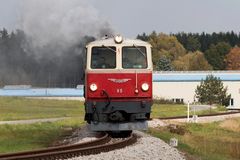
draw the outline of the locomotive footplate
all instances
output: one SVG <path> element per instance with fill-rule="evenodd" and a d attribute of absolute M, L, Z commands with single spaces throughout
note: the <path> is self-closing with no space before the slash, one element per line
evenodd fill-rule
<path fill-rule="evenodd" d="M 94 131 L 120 131 L 137 130 L 146 130 L 148 129 L 148 125 L 147 121 L 141 121 L 139 122 L 135 122 L 119 123 L 115 123 L 103 122 L 99 122 L 97 123 L 91 122 L 90 127 L 91 130 Z"/>

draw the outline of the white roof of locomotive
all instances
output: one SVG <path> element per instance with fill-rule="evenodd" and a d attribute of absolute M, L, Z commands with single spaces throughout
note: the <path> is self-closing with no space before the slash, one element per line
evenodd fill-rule
<path fill-rule="evenodd" d="M 87 46 L 99 46 L 104 45 L 108 46 L 115 45 L 132 46 L 133 45 L 140 46 L 144 45 L 142 46 L 151 46 L 150 44 L 144 41 L 137 39 L 123 39 L 123 42 L 118 44 L 119 43 L 115 43 L 114 38 L 110 38 L 106 39 L 103 39 L 94 41 L 89 43 Z"/>

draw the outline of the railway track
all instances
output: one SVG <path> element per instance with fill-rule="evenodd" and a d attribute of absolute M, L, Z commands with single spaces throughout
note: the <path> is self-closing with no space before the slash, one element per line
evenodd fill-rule
<path fill-rule="evenodd" d="M 22 152 L 9 154 L 1 154 L 0 156 L 0 160 L 46 160 L 65 159 L 80 156 L 93 154 L 97 154 L 102 152 L 106 152 L 117 149 L 123 148 L 136 142 L 137 141 L 137 137 L 135 134 L 131 134 L 129 137 L 121 139 L 113 139 L 112 137 L 105 133 L 99 138 L 93 141 L 89 142 L 82 143 L 57 147 L 53 147 L 45 149 L 39 150 Z"/>
<path fill-rule="evenodd" d="M 198 117 L 209 117 L 214 116 L 229 115 L 236 114 L 240 113 L 239 111 L 235 112 L 231 112 L 217 113 L 210 114 L 198 115 Z M 180 119 L 187 118 L 187 116 L 175 116 L 171 117 L 160 117 L 156 119 L 165 120 L 176 119 Z M 151 118 L 150 120 L 152 120 Z"/>

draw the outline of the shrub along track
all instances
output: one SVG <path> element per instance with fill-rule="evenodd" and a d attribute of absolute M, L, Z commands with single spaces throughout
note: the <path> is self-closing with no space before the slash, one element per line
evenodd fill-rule
<path fill-rule="evenodd" d="M 0 160 L 48 160 L 63 159 L 92 154 L 97 154 L 102 152 L 106 152 L 117 149 L 123 148 L 132 144 L 136 142 L 137 141 L 137 137 L 135 134 L 131 134 L 129 137 L 125 138 L 121 138 L 115 139 L 111 138 L 108 134 L 104 133 L 101 137 L 93 141 L 89 142 L 63 146 L 57 147 L 53 147 L 45 149 L 39 150 L 22 152 L 10 154 L 1 154 L 0 156 Z"/>

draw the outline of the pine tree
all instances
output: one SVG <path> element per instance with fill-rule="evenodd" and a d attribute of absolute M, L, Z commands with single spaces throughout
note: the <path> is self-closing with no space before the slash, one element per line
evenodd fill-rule
<path fill-rule="evenodd" d="M 205 56 L 208 62 L 212 65 L 214 70 L 224 70 L 226 67 L 226 63 L 225 65 L 224 59 L 226 55 L 227 54 L 228 54 L 231 48 L 231 47 L 228 43 L 222 42 L 220 42 L 215 45 L 211 45 L 209 49 L 205 51 Z"/>
<path fill-rule="evenodd" d="M 148 36 L 145 32 L 141 35 L 138 34 L 137 36 L 137 40 L 138 39 L 145 41 L 148 41 L 149 39 L 149 34 Z"/>
<path fill-rule="evenodd" d="M 205 80 L 202 80 L 200 85 L 198 85 L 195 91 L 196 95 L 196 97 L 200 103 L 212 105 L 213 104 L 218 104 L 227 106 L 229 103 L 231 97 L 232 96 L 227 94 L 227 87 L 224 88 L 223 83 L 220 79 L 212 75 L 208 75 Z"/>
<path fill-rule="evenodd" d="M 156 66 L 156 70 L 159 71 L 172 71 L 173 69 L 173 67 L 172 67 L 170 59 L 166 58 L 168 57 L 163 56 L 157 61 Z"/>

